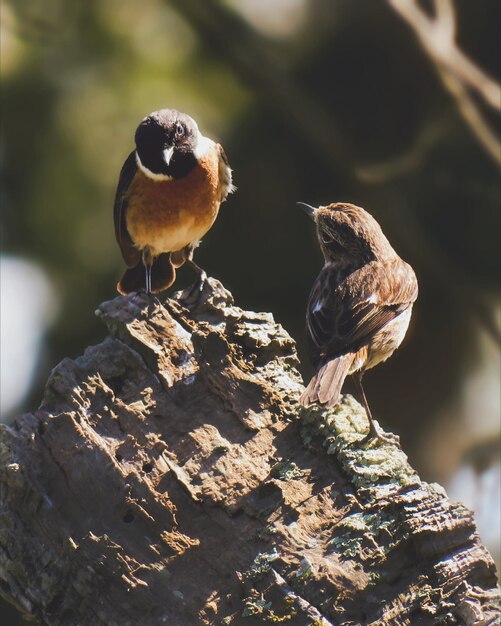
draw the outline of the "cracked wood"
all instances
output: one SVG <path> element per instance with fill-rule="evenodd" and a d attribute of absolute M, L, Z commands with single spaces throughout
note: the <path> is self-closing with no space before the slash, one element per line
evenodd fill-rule
<path fill-rule="evenodd" d="M 300 409 L 297 400 L 303 389 L 293 340 L 268 314 L 242 311 L 221 284 L 210 278 L 198 300 L 185 293 L 162 302 L 139 294 L 106 302 L 97 310 L 110 334 L 75 360 L 65 359 L 52 371 L 40 409 L 19 417 L 12 428 L 2 426 L 2 523 L 0 529 L 0 592 L 23 612 L 45 624 L 69 626 L 86 623 L 97 625 L 252 625 L 282 622 L 295 626 L 370 625 L 494 624 L 499 616 L 499 598 L 493 561 L 479 540 L 471 513 L 463 506 L 449 501 L 440 486 L 421 482 L 397 443 L 358 446 L 367 426 L 362 408 L 348 395 L 336 410 Z"/>

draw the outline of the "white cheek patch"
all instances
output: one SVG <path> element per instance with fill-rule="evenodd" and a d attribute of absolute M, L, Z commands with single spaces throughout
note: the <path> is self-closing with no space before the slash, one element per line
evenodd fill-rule
<path fill-rule="evenodd" d="M 373 304 L 377 304 L 378 302 L 377 294 L 376 293 L 372 293 L 370 297 L 366 299 L 366 302 Z"/>
<path fill-rule="evenodd" d="M 197 160 L 206 155 L 215 145 L 214 141 L 204 136 L 198 131 L 197 141 L 193 153 Z"/>
<path fill-rule="evenodd" d="M 152 180 L 159 181 L 169 181 L 174 180 L 172 176 L 165 174 L 161 174 L 155 173 L 150 170 L 145 166 L 142 163 L 136 150 L 136 162 L 138 167 L 143 174 L 147 177 Z"/>

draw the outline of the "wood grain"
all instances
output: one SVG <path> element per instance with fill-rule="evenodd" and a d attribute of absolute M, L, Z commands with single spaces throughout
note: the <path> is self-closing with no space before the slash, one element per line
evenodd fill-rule
<path fill-rule="evenodd" d="M 292 625 L 370 625 L 494 624 L 499 617 L 499 598 L 493 561 L 479 540 L 471 512 L 458 503 L 450 503 L 441 487 L 420 481 L 398 444 L 374 443 L 364 449 L 356 444 L 367 428 L 363 409 L 348 395 L 336 410 L 304 410 L 296 403 L 303 389 L 293 340 L 268 314 L 242 311 L 219 282 L 209 279 L 197 303 L 180 294 L 162 303 L 142 295 L 119 297 L 97 309 L 110 334 L 75 360 L 65 359 L 52 371 L 40 409 L 19 417 L 13 427 L 2 426 L 2 522 L 0 526 L 0 592 L 26 614 L 50 625 L 251 625 L 283 622 Z"/>

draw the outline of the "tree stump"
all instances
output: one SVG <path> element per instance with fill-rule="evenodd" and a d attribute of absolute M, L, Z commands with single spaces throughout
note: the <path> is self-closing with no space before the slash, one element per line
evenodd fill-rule
<path fill-rule="evenodd" d="M 201 294 L 183 292 L 163 302 L 141 293 L 103 303 L 97 312 L 109 329 L 109 336 L 75 360 L 65 359 L 51 373 L 41 407 L 2 430 L 2 521 L 0 529 L 0 591 L 25 614 L 51 625 L 246 625 L 280 623 L 302 626 L 494 624 L 500 615 L 494 562 L 479 540 L 471 513 L 461 504 L 450 502 L 440 485 L 422 483 L 397 443 L 358 445 L 368 427 L 363 409 L 348 395 L 335 410 L 301 409 L 296 401 L 303 388 L 293 339 L 268 314 L 242 311 L 220 283 L 209 278 Z"/>

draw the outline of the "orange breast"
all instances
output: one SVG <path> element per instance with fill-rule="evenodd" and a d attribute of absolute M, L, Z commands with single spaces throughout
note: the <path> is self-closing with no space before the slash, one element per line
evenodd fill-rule
<path fill-rule="evenodd" d="M 187 176 L 178 180 L 156 181 L 149 178 L 139 169 L 129 187 L 126 220 L 128 230 L 134 243 L 140 249 L 150 245 L 154 256 L 163 252 L 176 251 L 198 240 L 209 230 L 216 218 L 220 204 L 220 197 L 218 167 L 218 158 L 215 151 L 210 150 Z"/>

